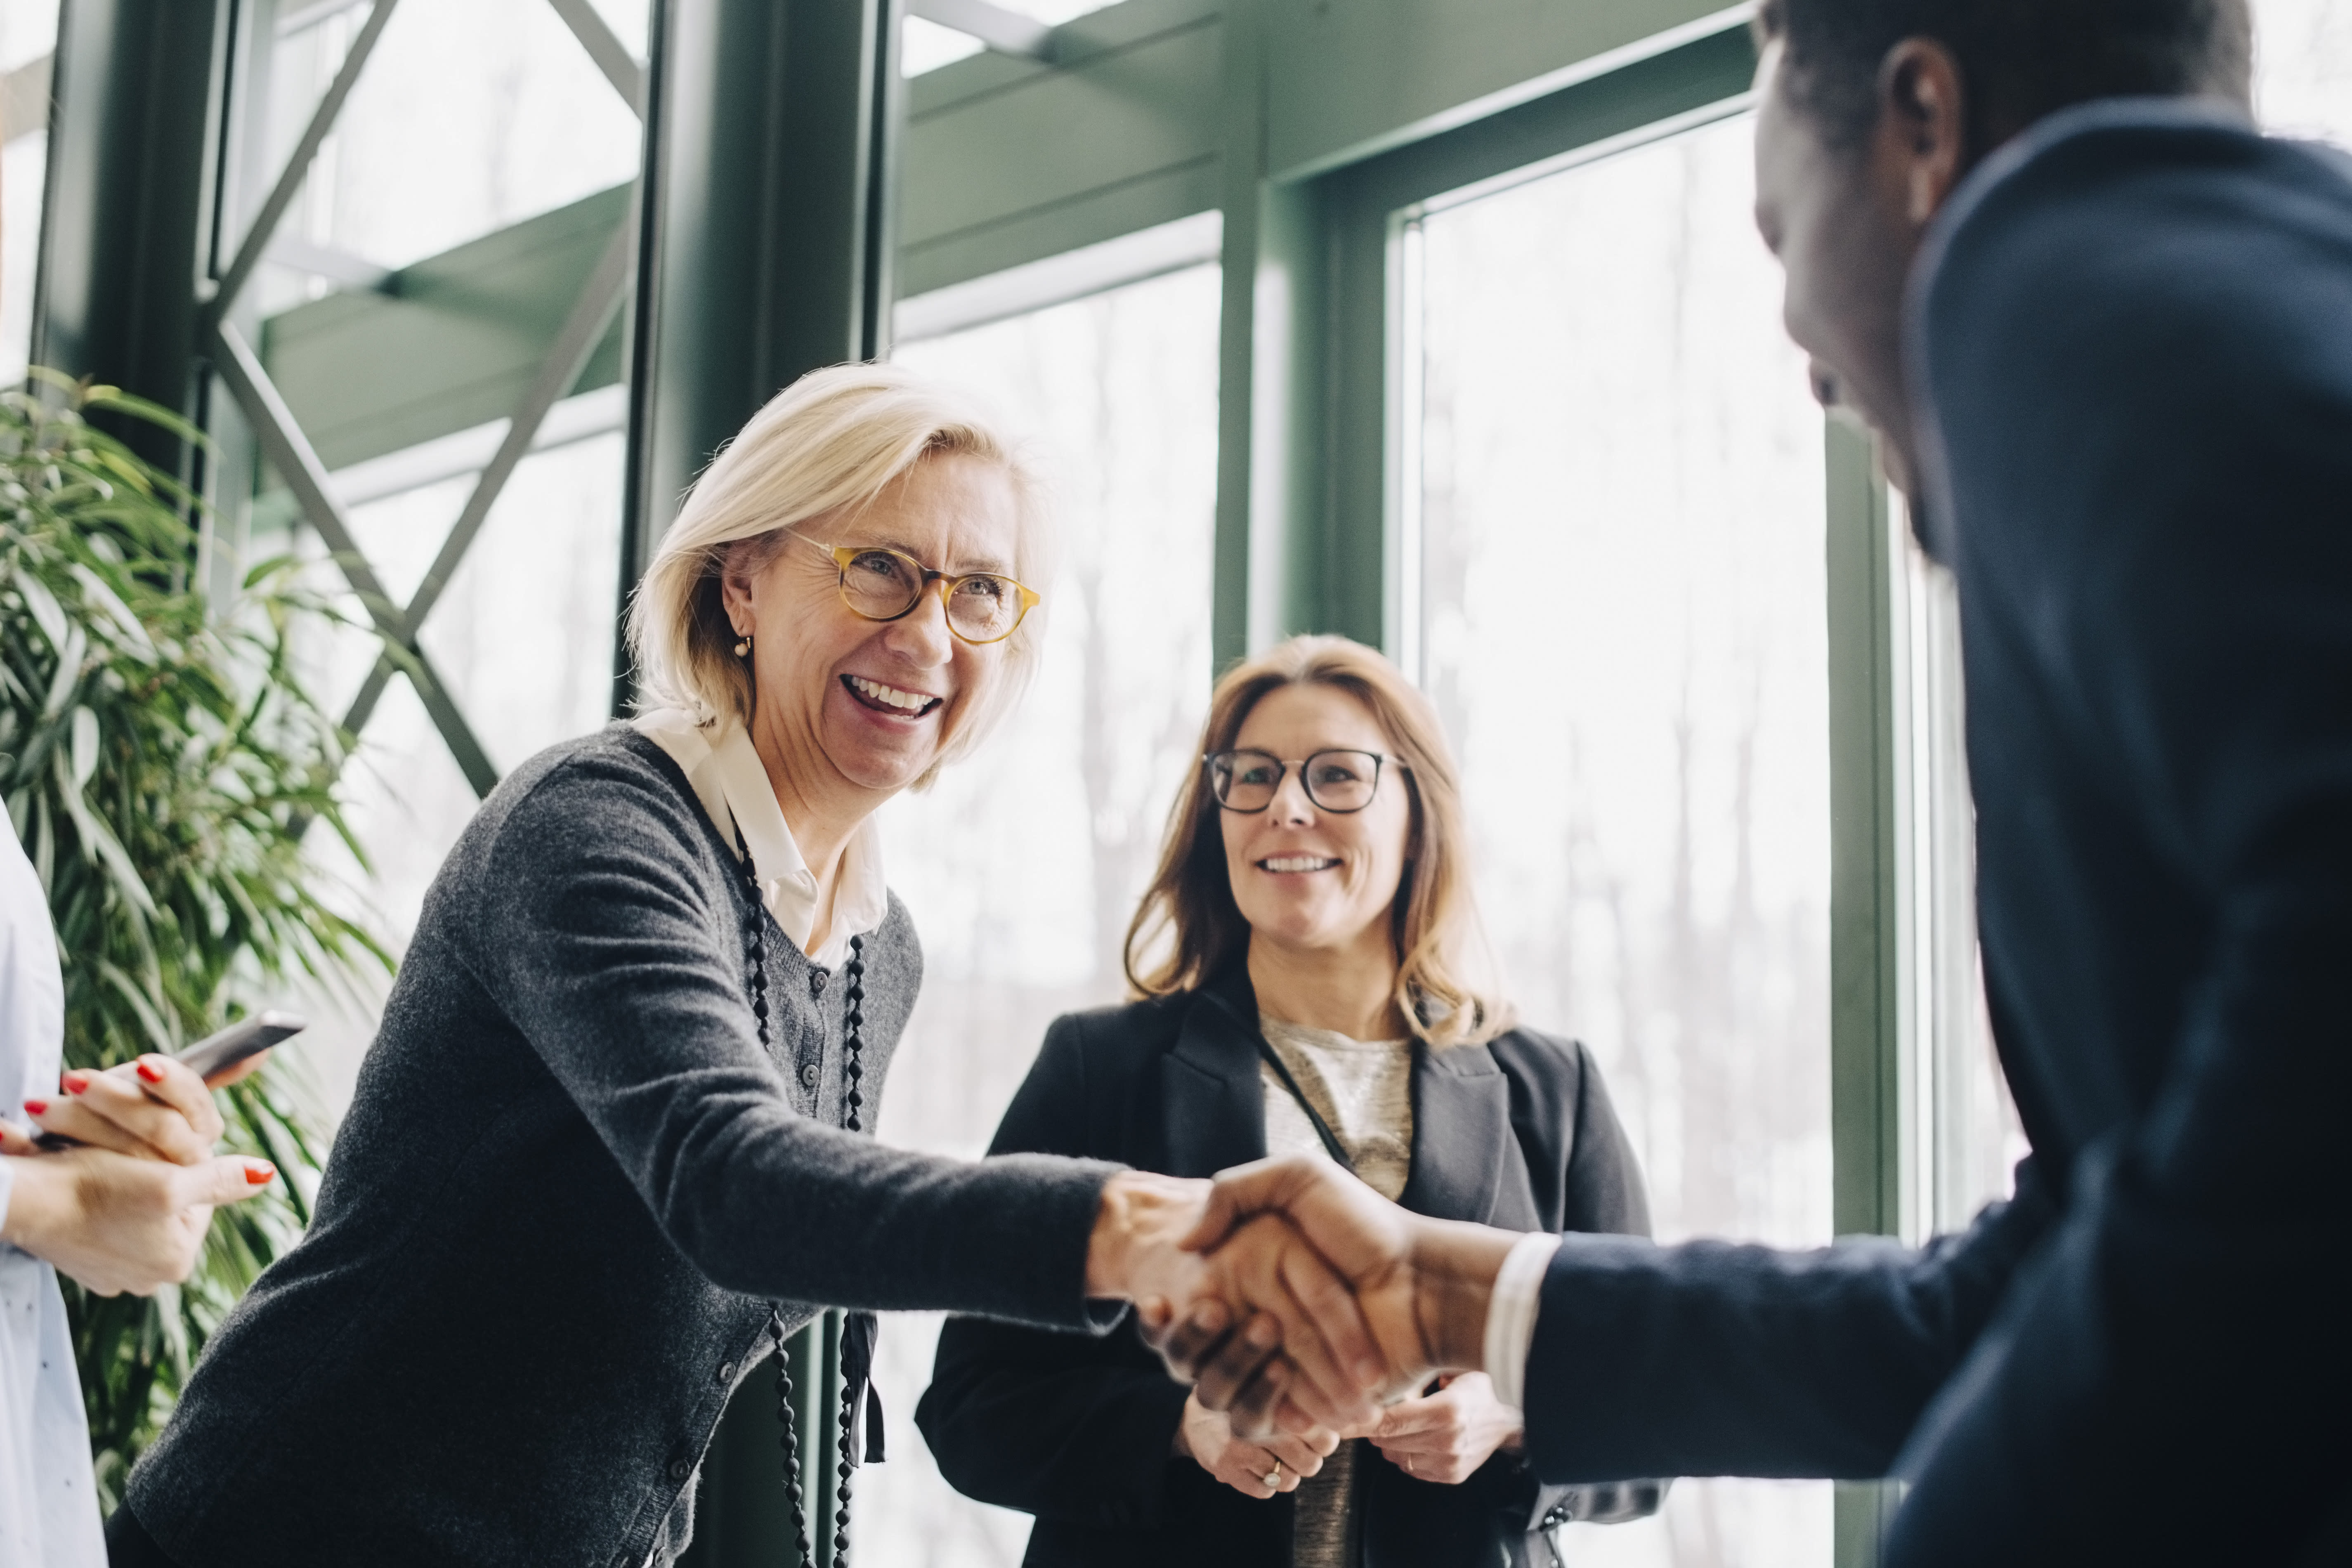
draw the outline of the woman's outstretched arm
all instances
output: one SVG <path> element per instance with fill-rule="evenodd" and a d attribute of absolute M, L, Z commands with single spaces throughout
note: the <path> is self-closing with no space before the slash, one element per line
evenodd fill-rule
<path fill-rule="evenodd" d="M 1165 1470 L 1187 1394 L 1130 1334 L 1094 1341 L 974 1321 L 950 1321 L 942 1331 L 930 1386 L 922 1396 L 916 1418 L 944 1475 L 960 1491 L 981 1500 L 1093 1527 L 1150 1528 L 1159 1523 Z M 1057 1019 L 991 1143 L 991 1156 L 1029 1152 L 1084 1158 L 1091 1142 L 1082 1032 L 1077 1018 Z"/>
<path fill-rule="evenodd" d="M 1101 1329 L 1118 1317 L 1110 1300 L 1223 1302 L 1239 1334 L 1255 1307 L 1275 1315 L 1287 1370 L 1252 1379 L 1242 1404 L 1264 1412 L 1287 1393 L 1327 1426 L 1365 1414 L 1379 1355 L 1346 1285 L 1277 1218 L 1204 1258 L 1181 1249 L 1207 1187 L 1124 1170 L 1108 1162 L 1020 1153 L 971 1162 L 898 1151 L 796 1114 L 780 1070 L 760 1045 L 739 962 L 736 909 L 696 805 L 651 768 L 583 755 L 554 769 L 509 804 L 465 890 L 477 902 L 467 961 L 479 983 L 582 1110 L 667 1237 L 716 1285 L 755 1296 L 876 1310 L 944 1310 L 1068 1330 Z"/>

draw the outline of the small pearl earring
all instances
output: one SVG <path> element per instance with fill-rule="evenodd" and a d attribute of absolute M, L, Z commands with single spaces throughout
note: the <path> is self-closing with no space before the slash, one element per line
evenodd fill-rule
<path fill-rule="evenodd" d="M 737 658 L 743 658 L 748 657 L 752 647 L 752 638 L 748 635 L 744 635 L 734 646 L 733 652 Z"/>

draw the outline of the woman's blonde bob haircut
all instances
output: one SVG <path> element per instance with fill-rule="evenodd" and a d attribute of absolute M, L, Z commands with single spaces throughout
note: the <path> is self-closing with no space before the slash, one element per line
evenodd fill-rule
<path fill-rule="evenodd" d="M 1197 752 L 1202 756 L 1230 749 L 1255 706 L 1277 689 L 1309 684 L 1329 687 L 1355 698 L 1378 721 L 1402 769 L 1390 775 L 1408 790 L 1412 811 L 1407 858 L 1391 915 L 1392 941 L 1400 960 L 1393 1000 L 1415 1036 L 1434 1048 L 1486 1041 L 1511 1027 L 1514 1014 L 1492 984 L 1491 963 L 1474 900 L 1458 774 L 1433 709 L 1385 657 L 1370 647 L 1339 636 L 1294 637 L 1234 668 L 1217 684 Z M 1129 928 L 1124 955 L 1127 976 L 1138 994 L 1153 997 L 1197 988 L 1246 956 L 1251 931 L 1232 893 L 1216 801 L 1198 756 L 1172 811 L 1157 872 Z"/>
<path fill-rule="evenodd" d="M 706 727 L 729 717 L 749 722 L 754 691 L 750 668 L 732 652 L 738 638 L 726 613 L 721 584 L 728 570 L 756 574 L 782 550 L 790 531 L 867 504 L 926 457 L 964 455 L 1001 466 L 1013 487 L 1017 521 L 1013 575 L 1043 594 L 1052 575 L 1054 541 L 1039 480 L 1021 450 L 971 395 L 887 363 L 837 364 L 811 372 L 772 398 L 719 453 L 693 486 L 633 599 L 627 628 L 646 708 L 676 707 Z M 1044 605 L 1004 644 L 1008 663 L 980 710 L 968 713 L 933 766 L 914 786 L 923 788 L 941 766 L 970 752 L 1012 709 L 1034 675 L 1043 647 Z"/>

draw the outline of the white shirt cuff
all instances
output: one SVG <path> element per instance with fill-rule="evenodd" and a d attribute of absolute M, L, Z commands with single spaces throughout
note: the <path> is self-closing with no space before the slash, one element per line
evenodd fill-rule
<path fill-rule="evenodd" d="M 1498 1402 L 1523 1410 L 1525 1372 L 1539 1306 L 1543 1279 L 1560 1242 L 1557 1235 L 1536 1233 L 1523 1237 L 1506 1256 L 1492 1288 L 1483 1342 L 1485 1366 Z"/>

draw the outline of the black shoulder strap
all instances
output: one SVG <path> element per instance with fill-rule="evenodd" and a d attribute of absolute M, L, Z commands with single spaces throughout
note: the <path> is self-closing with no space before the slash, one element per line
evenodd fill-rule
<path fill-rule="evenodd" d="M 1268 1065 L 1307 1119 L 1328 1156 L 1352 1174 L 1355 1171 L 1353 1161 L 1337 1135 L 1303 1090 L 1289 1068 L 1254 1020 L 1244 1019 L 1232 1001 L 1212 989 L 1202 993 L 1253 1040 L 1262 1059 Z"/>
<path fill-rule="evenodd" d="M 1344 1169 L 1354 1174 L 1353 1160 L 1334 1131 L 1299 1085 L 1286 1062 L 1260 1032 L 1257 1036 L 1256 1044 L 1262 1058 L 1269 1065 L 1309 1121 L 1328 1155 Z"/>

